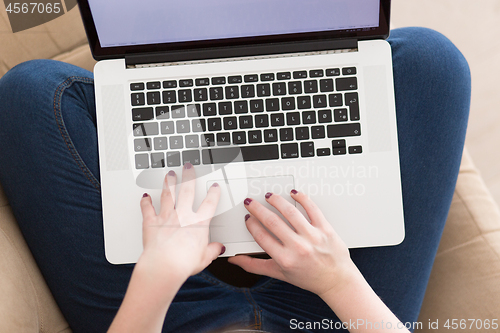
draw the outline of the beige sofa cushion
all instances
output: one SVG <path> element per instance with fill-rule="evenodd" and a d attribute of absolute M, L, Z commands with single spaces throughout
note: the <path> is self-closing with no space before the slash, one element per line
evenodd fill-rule
<path fill-rule="evenodd" d="M 2 188 L 0 187 L 0 265 L 1 269 L 0 278 L 0 332 L 35 333 L 72 332 L 56 304 L 23 238 L 15 220 Z"/>
<path fill-rule="evenodd" d="M 76 8 L 54 20 L 39 26 L 17 33 L 13 33 L 10 26 L 3 2 L 0 2 L 0 77 L 2 77 L 9 69 L 22 62 L 34 59 L 53 59 L 67 62 L 92 71 L 95 62 L 91 55 L 90 49 L 88 45 L 83 25 L 78 8 Z"/>
<path fill-rule="evenodd" d="M 497 205 L 492 198 L 465 149 L 459 177 L 448 218 L 431 275 L 419 320 L 424 323 L 424 329 L 419 332 L 437 332 L 427 327 L 430 319 L 432 323 L 439 319 L 440 330 L 444 331 L 443 324 L 449 319 L 463 319 L 500 320 L 500 212 Z M 464 331 L 481 331 L 476 329 Z"/>

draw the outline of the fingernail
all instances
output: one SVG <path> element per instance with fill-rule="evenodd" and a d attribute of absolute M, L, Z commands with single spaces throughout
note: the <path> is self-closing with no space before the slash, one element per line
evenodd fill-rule
<path fill-rule="evenodd" d="M 252 201 L 252 199 L 248 198 L 247 198 L 244 200 L 244 204 L 248 206 Z"/>
<path fill-rule="evenodd" d="M 271 194 L 273 193 L 269 192 L 265 194 L 265 198 L 268 199 L 273 195 Z"/>
<path fill-rule="evenodd" d="M 224 245 L 221 250 L 220 255 L 224 254 L 226 250 L 226 248 Z"/>
<path fill-rule="evenodd" d="M 291 192 L 292 194 L 296 194 L 299 192 L 294 189 L 292 189 Z"/>
<path fill-rule="evenodd" d="M 219 184 L 218 183 L 214 183 L 213 182 L 212 187 L 219 187 Z"/>
<path fill-rule="evenodd" d="M 245 221 L 246 221 L 250 218 L 250 214 L 246 214 L 245 217 Z"/>
<path fill-rule="evenodd" d="M 168 173 L 169 176 L 174 176 L 177 174 L 172 170 L 171 169 Z"/>
<path fill-rule="evenodd" d="M 192 164 L 188 162 L 189 163 L 186 163 L 184 167 L 186 168 L 184 169 L 191 169 L 192 168 Z"/>
<path fill-rule="evenodd" d="M 150 196 L 146 193 L 144 193 L 143 196 L 143 198 Z"/>

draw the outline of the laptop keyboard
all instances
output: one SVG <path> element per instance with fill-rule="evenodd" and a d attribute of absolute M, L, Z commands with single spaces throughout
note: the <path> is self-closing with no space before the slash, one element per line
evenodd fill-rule
<path fill-rule="evenodd" d="M 347 67 L 272 73 L 267 73 L 145 82 L 130 83 L 136 169 L 175 167 L 189 162 L 194 165 L 207 164 L 230 163 L 240 154 L 244 161 L 292 159 L 363 153 L 361 145 L 348 145 L 349 137 L 361 136 L 357 76 L 355 67 Z"/>

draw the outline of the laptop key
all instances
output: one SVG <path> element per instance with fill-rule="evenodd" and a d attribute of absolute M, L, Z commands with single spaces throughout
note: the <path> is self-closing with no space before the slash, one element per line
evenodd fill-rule
<path fill-rule="evenodd" d="M 300 81 L 292 81 L 288 83 L 288 88 L 289 94 L 302 94 L 302 85 Z"/>
<path fill-rule="evenodd" d="M 223 119 L 224 125 L 224 130 L 232 130 L 237 129 L 238 124 L 237 121 L 237 117 L 226 117 Z"/>
<path fill-rule="evenodd" d="M 298 95 L 297 100 L 298 109 L 310 109 L 311 107 L 311 97 L 309 96 L 299 96 Z"/>
<path fill-rule="evenodd" d="M 305 124 L 312 124 L 316 123 L 316 115 L 315 111 L 305 111 L 307 112 L 302 112 L 302 123 Z"/>
<path fill-rule="evenodd" d="M 241 86 L 241 94 L 242 98 L 251 98 L 255 97 L 255 87 L 252 85 L 245 85 Z"/>
<path fill-rule="evenodd" d="M 332 147 L 335 148 L 339 148 L 346 147 L 346 141 L 343 139 L 339 139 L 341 140 L 332 140 Z"/>
<path fill-rule="evenodd" d="M 295 129 L 295 134 L 296 140 L 309 140 L 309 128 L 307 127 L 298 127 L 296 128 Z"/>
<path fill-rule="evenodd" d="M 232 135 L 233 140 L 233 144 L 246 144 L 246 133 L 241 131 L 237 132 L 233 132 Z"/>
<path fill-rule="evenodd" d="M 324 79 L 320 80 L 320 91 L 323 92 L 333 92 L 334 90 L 334 86 L 333 79 Z"/>
<path fill-rule="evenodd" d="M 316 152 L 317 156 L 330 156 L 330 148 L 318 148 Z"/>
<path fill-rule="evenodd" d="M 358 154 L 362 153 L 362 146 L 353 146 L 349 147 L 349 154 Z"/>
<path fill-rule="evenodd" d="M 281 144 L 281 159 L 297 158 L 299 157 L 298 144 L 296 143 L 292 143 L 288 144 Z"/>
<path fill-rule="evenodd" d="M 300 114 L 301 113 L 297 112 L 286 113 L 287 124 L 288 126 L 295 125 L 299 125 L 300 123 Z"/>
<path fill-rule="evenodd" d="M 147 101 L 148 105 L 154 105 L 161 104 L 160 96 L 160 92 L 148 92 L 147 95 Z"/>
<path fill-rule="evenodd" d="M 199 146 L 199 139 L 198 135 L 187 135 L 185 138 L 185 144 L 186 148 L 198 148 Z"/>
<path fill-rule="evenodd" d="M 242 76 L 238 75 L 236 76 L 229 76 L 228 79 L 228 83 L 231 84 L 242 83 L 243 79 L 242 81 Z"/>
<path fill-rule="evenodd" d="M 286 83 L 282 82 L 278 82 L 280 83 L 273 83 L 273 95 L 275 96 L 286 95 Z"/>
<path fill-rule="evenodd" d="M 271 91 L 270 84 L 266 83 L 267 84 L 258 84 L 257 87 L 257 96 L 260 97 L 266 97 L 271 96 Z"/>
<path fill-rule="evenodd" d="M 351 123 L 353 124 L 349 124 L 329 125 L 327 126 L 327 130 L 328 138 L 344 137 L 353 136 L 359 136 L 361 135 L 361 131 L 360 124 L 358 123 Z"/>
<path fill-rule="evenodd" d="M 151 167 L 154 168 L 164 168 L 165 166 L 165 160 L 164 153 L 160 152 L 162 153 L 155 153 L 151 154 Z"/>
<path fill-rule="evenodd" d="M 170 137 L 169 138 L 169 143 L 170 149 L 180 149 L 184 148 L 183 141 L 183 137 L 181 136 L 172 136 Z"/>
<path fill-rule="evenodd" d="M 157 81 L 153 82 L 147 82 L 147 89 L 150 90 L 154 90 L 161 89 L 161 82 Z"/>
<path fill-rule="evenodd" d="M 249 131 L 248 134 L 248 142 L 251 143 L 261 143 L 262 141 L 262 132 L 259 130 L 255 130 L 253 131 Z"/>
<path fill-rule="evenodd" d="M 190 133 L 190 124 L 189 120 L 180 120 L 176 122 L 176 132 L 180 134 L 186 133 Z"/>
<path fill-rule="evenodd" d="M 134 142 L 134 151 L 139 152 L 147 151 L 151 151 L 152 149 L 151 139 L 149 138 L 144 138 L 140 139 L 135 139 Z"/>
<path fill-rule="evenodd" d="M 232 114 L 232 103 L 230 102 L 219 102 L 218 105 L 219 115 L 228 115 Z"/>
<path fill-rule="evenodd" d="M 155 107 L 156 119 L 162 120 L 160 119 L 169 119 L 170 117 L 169 108 L 170 107 L 166 106 Z"/>
<path fill-rule="evenodd" d="M 203 115 L 206 116 L 214 116 L 217 114 L 216 105 L 215 103 L 204 103 L 203 106 Z"/>
<path fill-rule="evenodd" d="M 330 94 L 329 97 L 329 106 L 332 107 L 343 106 L 343 99 L 342 94 Z"/>
<path fill-rule="evenodd" d="M 211 131 L 218 131 L 222 130 L 222 123 L 220 118 L 211 118 L 207 120 L 208 124 L 208 130 Z"/>
<path fill-rule="evenodd" d="M 150 108 L 136 108 L 132 109 L 132 120 L 135 121 L 143 121 L 150 120 L 154 118 L 153 112 L 153 108 L 152 107 Z"/>
<path fill-rule="evenodd" d="M 339 76 L 340 74 L 340 69 L 338 68 L 334 68 L 330 69 L 327 69 L 326 72 L 326 76 Z"/>
<path fill-rule="evenodd" d="M 140 106 L 145 105 L 145 97 L 144 93 L 135 93 L 131 94 L 131 102 L 132 106 Z"/>
<path fill-rule="evenodd" d="M 195 132 L 202 132 L 206 131 L 206 123 L 205 119 L 193 119 L 192 122 L 192 131 Z"/>
<path fill-rule="evenodd" d="M 222 87 L 212 87 L 214 88 L 210 88 L 210 99 L 213 100 L 222 100 L 223 98 L 223 91 Z"/>
<path fill-rule="evenodd" d="M 241 114 L 248 113 L 248 105 L 247 101 L 235 101 L 234 104 L 235 113 L 237 114 Z"/>
<path fill-rule="evenodd" d="M 281 99 L 282 109 L 286 111 L 293 110 L 295 109 L 295 98 L 293 97 L 285 97 Z"/>
<path fill-rule="evenodd" d="M 327 107 L 327 99 L 326 95 L 314 95 L 313 98 L 313 102 L 314 108 L 320 108 Z"/>
<path fill-rule="evenodd" d="M 173 134 L 175 131 L 174 126 L 174 122 L 172 121 L 165 121 L 167 122 L 162 122 L 160 123 L 161 133 L 164 134 Z"/>
<path fill-rule="evenodd" d="M 324 75 L 324 71 L 321 69 L 317 69 L 315 70 L 310 70 L 309 72 L 309 76 L 312 78 L 323 77 Z"/>
<path fill-rule="evenodd" d="M 158 137 L 154 138 L 154 150 L 165 150 L 168 148 L 167 143 L 167 138 L 165 137 Z"/>
<path fill-rule="evenodd" d="M 328 110 L 322 110 L 318 111 L 318 117 L 319 123 L 332 123 L 332 114 L 331 110 L 327 109 Z"/>
<path fill-rule="evenodd" d="M 257 112 L 264 112 L 264 104 L 263 100 L 251 100 L 250 103 L 250 112 L 254 113 Z"/>
<path fill-rule="evenodd" d="M 278 98 L 273 98 L 269 99 L 266 99 L 266 111 L 271 112 L 276 111 L 280 111 L 280 102 Z"/>
<path fill-rule="evenodd" d="M 257 74 L 253 74 L 251 75 L 245 75 L 244 77 L 244 81 L 248 83 L 251 82 L 258 82 L 259 78 L 258 80 L 258 76 Z"/>
<path fill-rule="evenodd" d="M 343 68 L 342 71 L 342 75 L 353 75 L 357 73 L 356 67 L 346 67 L 348 68 Z"/>
<path fill-rule="evenodd" d="M 213 78 L 212 79 L 212 85 L 221 85 L 226 84 L 226 78 L 224 77 L 215 77 Z"/>
<path fill-rule="evenodd" d="M 180 166 L 181 164 L 180 156 L 180 152 L 168 152 L 166 153 L 167 161 L 167 167 L 173 167 Z"/>
<path fill-rule="evenodd" d="M 269 126 L 269 118 L 267 114 L 263 114 L 265 115 L 256 115 L 255 118 L 255 127 L 260 128 Z"/>
<path fill-rule="evenodd" d="M 192 91 L 190 90 L 179 90 L 178 93 L 178 97 L 179 103 L 188 103 L 192 101 Z"/>
<path fill-rule="evenodd" d="M 137 91 L 144 90 L 145 88 L 145 87 L 144 83 L 131 83 L 130 86 L 130 90 L 133 91 Z"/>
<path fill-rule="evenodd" d="M 325 130 L 324 126 L 315 126 L 311 127 L 311 135 L 312 139 L 321 139 L 325 138 Z"/>
<path fill-rule="evenodd" d="M 301 152 L 301 157 L 305 158 L 306 157 L 314 157 L 315 155 L 314 142 L 303 142 L 300 144 Z"/>
<path fill-rule="evenodd" d="M 334 112 L 334 118 L 335 122 L 343 122 L 348 120 L 347 111 L 347 109 L 343 108 L 341 109 L 335 109 Z"/>
<path fill-rule="evenodd" d="M 194 100 L 197 101 L 207 101 L 208 99 L 208 92 L 206 88 L 201 88 L 197 89 L 194 89 Z"/>
<path fill-rule="evenodd" d="M 279 80 L 287 80 L 291 79 L 291 73 L 289 72 L 281 72 L 277 74 L 278 81 Z"/>
<path fill-rule="evenodd" d="M 304 92 L 307 93 L 317 93 L 318 91 L 318 85 L 316 80 L 307 80 L 309 81 L 304 81 Z"/>
<path fill-rule="evenodd" d="M 193 165 L 199 165 L 201 164 L 200 151 L 198 150 L 192 150 L 188 151 L 183 151 L 182 154 L 182 162 L 184 166 L 186 163 L 190 163 Z"/>
<path fill-rule="evenodd" d="M 148 136 L 157 135 L 159 134 L 158 129 L 158 124 L 154 122 L 152 123 L 147 123 L 133 124 L 133 130 L 134 136 Z"/>
<path fill-rule="evenodd" d="M 178 119 L 179 118 L 184 118 L 186 115 L 185 105 L 176 105 L 171 107 L 171 112 L 172 118 Z"/>
<path fill-rule="evenodd" d="M 293 78 L 296 79 L 307 78 L 307 71 L 297 71 L 293 72 Z"/>
<path fill-rule="evenodd" d="M 275 127 L 284 126 L 285 124 L 285 120 L 284 122 L 285 117 L 282 113 L 279 113 L 275 114 L 271 114 L 271 126 Z"/>
<path fill-rule="evenodd" d="M 191 79 L 182 79 L 184 80 L 179 80 L 179 87 L 191 87 L 195 84 L 193 84 L 193 80 Z"/>
<path fill-rule="evenodd" d="M 241 116 L 240 115 L 239 120 L 240 129 L 244 129 L 253 128 L 253 117 L 251 116 Z"/>
<path fill-rule="evenodd" d="M 265 160 L 272 160 L 279 159 L 279 148 L 277 144 L 270 145 L 258 145 L 254 146 L 232 147 L 213 149 L 204 149 L 202 152 L 202 160 L 203 164 L 215 164 L 228 163 L 241 160 L 237 156 L 242 156 L 243 161 L 247 162 Z"/>
<path fill-rule="evenodd" d="M 293 128 L 284 128 L 280 129 L 280 140 L 283 141 L 293 141 Z"/>
<path fill-rule="evenodd" d="M 235 99 L 239 98 L 239 87 L 237 86 L 227 86 L 226 88 L 225 86 L 226 95 L 226 99 Z"/>
<path fill-rule="evenodd" d="M 278 140 L 278 134 L 276 129 L 267 129 L 269 130 L 264 130 L 264 141 L 267 142 L 277 142 Z"/>
<path fill-rule="evenodd" d="M 195 85 L 198 86 L 208 86 L 210 84 L 210 80 L 207 78 L 199 78 L 195 80 Z"/>
<path fill-rule="evenodd" d="M 337 91 L 357 90 L 356 89 L 358 88 L 357 83 L 357 78 L 355 77 L 350 77 L 346 78 L 338 78 L 336 79 L 336 83 Z"/>
<path fill-rule="evenodd" d="M 135 163 L 136 169 L 148 169 L 149 167 L 149 154 L 138 154 L 136 155 L 135 156 Z"/>
<path fill-rule="evenodd" d="M 360 120 L 359 107 L 358 97 L 358 93 L 346 93 L 345 95 L 346 105 L 349 107 L 350 111 L 350 119 L 351 121 L 355 121 Z"/>
<path fill-rule="evenodd" d="M 165 104 L 169 104 L 176 103 L 177 101 L 176 96 L 176 92 L 173 90 L 166 90 L 168 91 L 163 91 L 163 103 Z"/>
<path fill-rule="evenodd" d="M 201 116 L 201 108 L 200 104 L 189 104 L 188 106 L 187 104 L 186 110 L 187 116 L 191 118 L 193 117 L 197 117 Z"/>
<path fill-rule="evenodd" d="M 173 80 L 168 80 L 170 81 L 164 81 L 163 84 L 163 88 L 166 89 L 176 88 L 177 86 L 177 81 Z"/>
<path fill-rule="evenodd" d="M 217 133 L 216 137 L 217 141 L 217 145 L 219 146 L 230 145 L 230 133 L 226 132 L 224 133 Z"/>
<path fill-rule="evenodd" d="M 263 73 L 265 74 L 261 74 L 260 77 L 261 81 L 274 81 L 275 77 L 273 73 Z"/>
<path fill-rule="evenodd" d="M 215 138 L 214 134 L 205 134 L 201 135 L 201 143 L 203 147 L 206 147 L 215 146 Z"/>
<path fill-rule="evenodd" d="M 333 153 L 333 155 L 345 155 L 346 153 L 346 147 L 341 147 L 337 148 L 334 148 L 332 149 Z"/>

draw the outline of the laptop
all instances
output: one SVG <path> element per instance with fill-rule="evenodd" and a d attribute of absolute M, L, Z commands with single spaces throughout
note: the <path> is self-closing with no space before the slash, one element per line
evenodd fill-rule
<path fill-rule="evenodd" d="M 150 193 L 157 211 L 165 174 L 172 169 L 180 177 L 184 163 L 193 163 L 197 175 L 194 209 L 198 207 L 212 184 L 216 182 L 221 186 L 221 198 L 210 227 L 210 239 L 226 245 L 225 256 L 263 252 L 245 227 L 243 199 L 250 197 L 265 204 L 264 195 L 268 192 L 279 193 L 305 213 L 288 195 L 292 189 L 304 192 L 312 198 L 349 248 L 396 245 L 403 241 L 405 235 L 401 188 L 392 67 L 391 49 L 386 40 L 389 34 L 390 0 L 187 0 L 183 1 L 81 0 L 79 4 L 93 56 L 98 61 L 94 70 L 105 251 L 107 260 L 114 264 L 135 263 L 142 252 L 142 217 L 139 204 L 142 193 Z"/>

